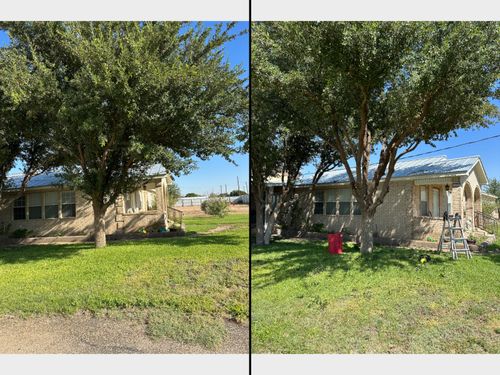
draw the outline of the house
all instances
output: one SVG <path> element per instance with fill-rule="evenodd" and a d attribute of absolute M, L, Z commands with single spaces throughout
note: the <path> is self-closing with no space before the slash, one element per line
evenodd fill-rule
<path fill-rule="evenodd" d="M 412 240 L 439 239 L 442 228 L 444 211 L 462 214 L 463 224 L 469 232 L 478 230 L 481 225 L 481 217 L 483 194 L 480 186 L 487 184 L 488 180 L 483 164 L 478 156 L 449 159 L 445 156 L 427 158 L 402 160 L 397 162 L 390 185 L 390 189 L 383 202 L 377 209 L 374 219 L 374 235 L 379 238 L 389 239 L 401 242 Z M 357 233 L 361 222 L 360 210 L 352 194 L 348 176 L 345 168 L 338 168 L 324 174 L 315 187 L 313 203 L 309 209 L 313 210 L 312 223 L 322 223 L 329 232 L 339 231 L 341 227 L 348 233 Z M 310 177 L 304 175 L 294 185 L 300 201 L 310 189 L 312 181 Z M 281 184 L 270 181 L 268 185 L 270 194 L 278 194 Z M 376 166 L 372 164 L 369 168 L 369 176 L 373 176 Z"/>
<path fill-rule="evenodd" d="M 8 206 L 0 211 L 0 232 L 11 232 L 17 229 L 28 229 L 33 236 L 60 236 L 91 235 L 93 231 L 93 211 L 91 203 L 85 198 L 82 192 L 73 190 L 68 187 L 56 172 L 47 172 L 31 178 L 23 195 L 17 198 Z M 106 222 L 106 234 L 111 235 L 137 231 L 142 228 L 157 224 L 163 226 L 168 225 L 169 213 L 172 209 L 168 205 L 168 186 L 172 181 L 162 166 L 155 166 L 148 171 L 148 178 L 140 189 L 131 193 L 119 197 L 114 205 L 108 208 L 105 218 Z M 4 197 L 18 195 L 23 175 L 13 175 L 9 177 L 9 189 L 4 193 Z"/>

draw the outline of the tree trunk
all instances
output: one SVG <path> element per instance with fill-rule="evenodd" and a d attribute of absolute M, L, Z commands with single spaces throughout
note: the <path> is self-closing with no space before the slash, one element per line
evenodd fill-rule
<path fill-rule="evenodd" d="M 362 215 L 362 219 L 360 231 L 360 250 L 362 254 L 367 254 L 372 252 L 373 248 L 373 216 L 375 215 L 369 213 L 363 212 Z"/>
<path fill-rule="evenodd" d="M 263 204 L 259 200 L 255 199 L 255 207 L 256 213 L 255 211 L 256 217 L 256 245 L 263 245 L 264 243 L 264 227 L 265 223 L 264 214 L 263 210 L 264 210 Z"/>
<path fill-rule="evenodd" d="M 269 216 L 266 225 L 264 235 L 264 245 L 269 245 L 273 230 L 276 223 L 277 215 L 278 211 L 275 209 Z"/>
<path fill-rule="evenodd" d="M 95 248 L 102 248 L 106 246 L 106 237 L 105 216 L 106 208 L 102 207 L 98 202 L 93 202 L 94 222 L 94 232 Z"/>

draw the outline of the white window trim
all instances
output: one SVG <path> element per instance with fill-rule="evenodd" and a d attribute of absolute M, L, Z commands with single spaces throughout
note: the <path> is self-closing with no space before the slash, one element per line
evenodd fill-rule
<path fill-rule="evenodd" d="M 62 190 L 58 191 L 47 191 L 50 192 L 56 192 L 58 196 L 58 218 L 45 218 L 45 195 L 46 191 L 28 192 L 23 194 L 25 201 L 24 210 L 25 208 L 25 219 L 14 219 L 14 201 L 12 204 L 12 209 L 11 213 L 12 221 L 18 221 L 16 222 L 25 221 L 48 220 L 73 220 L 77 218 L 78 209 L 77 200 L 77 196 L 76 191 L 72 190 Z M 67 217 L 62 217 L 62 192 L 74 192 L 75 198 L 75 203 L 74 201 L 75 209 L 75 216 Z M 32 194 L 37 194 L 37 193 L 41 194 L 41 198 L 42 218 L 38 219 L 29 219 L 29 196 Z"/>

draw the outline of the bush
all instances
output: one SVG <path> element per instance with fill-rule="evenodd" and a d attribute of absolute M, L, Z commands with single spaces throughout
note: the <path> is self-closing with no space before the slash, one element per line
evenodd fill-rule
<path fill-rule="evenodd" d="M 202 211 L 209 215 L 223 217 L 228 213 L 229 209 L 229 202 L 224 199 L 217 197 L 211 197 L 203 202 L 202 201 L 201 207 Z"/>
<path fill-rule="evenodd" d="M 23 228 L 20 228 L 13 231 L 10 236 L 12 238 L 26 238 L 31 231 L 27 229 Z"/>
<path fill-rule="evenodd" d="M 240 190 L 234 190 L 229 193 L 229 196 L 233 197 L 238 196 L 242 196 L 248 194 L 244 191 Z"/>
<path fill-rule="evenodd" d="M 315 223 L 311 225 L 311 231 L 314 232 L 322 232 L 322 231 L 324 228 L 324 224 L 322 223 Z"/>

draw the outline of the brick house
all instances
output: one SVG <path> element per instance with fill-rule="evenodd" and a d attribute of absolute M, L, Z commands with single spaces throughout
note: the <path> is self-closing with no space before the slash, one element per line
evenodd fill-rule
<path fill-rule="evenodd" d="M 32 236 L 60 236 L 91 235 L 93 231 L 93 212 L 91 204 L 80 191 L 71 190 L 54 172 L 47 172 L 33 177 L 29 182 L 24 194 L 16 199 L 8 206 L 0 211 L 0 232 L 11 232 L 17 229 L 29 229 Z M 110 235 L 136 231 L 154 224 L 168 225 L 168 212 L 172 209 L 168 207 L 168 186 L 172 181 L 163 168 L 158 165 L 149 170 L 148 177 L 141 188 L 134 192 L 120 196 L 115 204 L 108 208 L 105 218 L 106 222 L 106 234 Z M 23 175 L 13 175 L 9 178 L 11 189 L 4 193 L 6 199 L 10 195 L 19 194 L 18 190 Z"/>
<path fill-rule="evenodd" d="M 378 207 L 374 219 L 374 236 L 399 242 L 411 240 L 424 240 L 429 237 L 438 240 L 442 227 L 442 217 L 445 211 L 462 214 L 463 222 L 468 232 L 476 229 L 477 218 L 482 206 L 482 197 L 481 186 L 487 184 L 488 180 L 483 164 L 478 156 L 449 159 L 443 156 L 420 159 L 400 160 L 397 164 L 391 181 L 389 193 L 385 197 L 383 204 Z M 355 199 L 352 195 L 347 172 L 342 168 L 338 168 L 324 174 L 316 185 L 312 208 L 312 223 L 323 223 L 326 230 L 333 233 L 343 227 L 347 233 L 357 233 L 361 222 L 361 216 Z M 299 200 L 308 192 L 311 185 L 311 179 L 304 175 L 295 185 Z M 279 192 L 280 185 L 271 181 L 268 185 L 270 195 Z M 369 174 L 373 175 L 376 165 L 369 168 Z"/>

